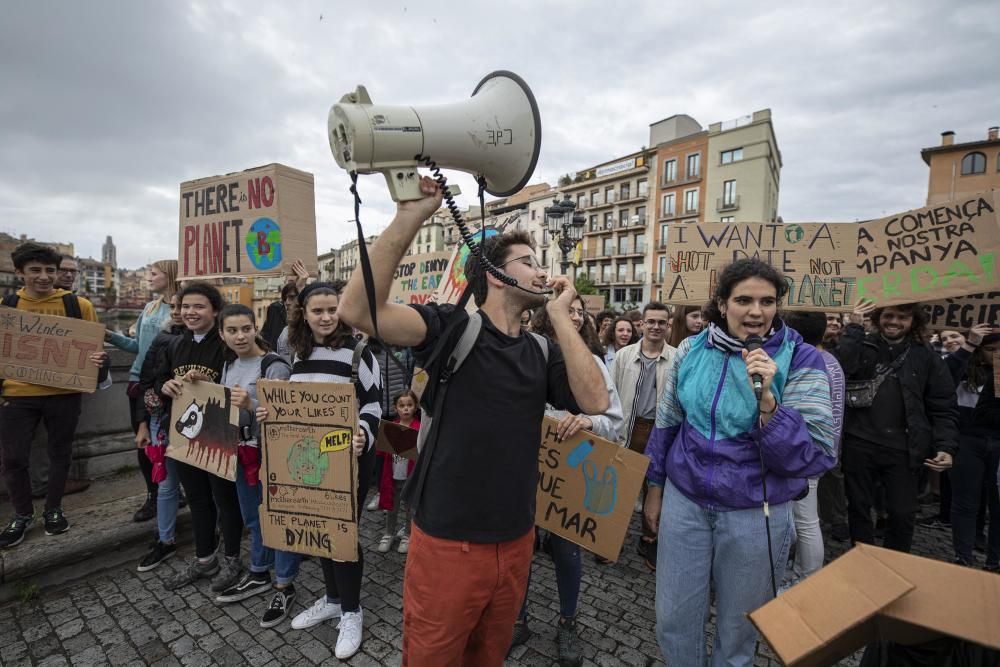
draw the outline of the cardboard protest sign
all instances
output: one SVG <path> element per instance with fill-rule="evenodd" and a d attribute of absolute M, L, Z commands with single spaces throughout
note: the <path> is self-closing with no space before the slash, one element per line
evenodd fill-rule
<path fill-rule="evenodd" d="M 268 419 L 261 424 L 262 467 L 261 478 L 265 488 L 259 512 L 264 545 L 277 549 L 343 561 L 358 560 L 357 491 L 357 461 L 351 447 L 358 416 L 354 386 L 348 383 L 306 383 L 266 380 L 258 380 L 257 390 L 260 405 L 268 409 Z"/>
<path fill-rule="evenodd" d="M 96 390 L 99 370 L 89 359 L 90 354 L 103 351 L 105 326 L 98 323 L 74 318 L 37 314 L 0 305 L 0 378 L 40 385 L 89 393 Z"/>
<path fill-rule="evenodd" d="M 558 421 L 546 416 L 542 426 L 543 437 L 539 454 L 539 479 L 536 497 L 536 525 L 552 532 L 592 552 L 611 560 L 618 558 L 649 461 L 646 457 L 635 453 L 585 431 L 561 442 L 557 440 Z"/>
<path fill-rule="evenodd" d="M 376 441 L 376 450 L 381 451 L 415 461 L 418 455 L 417 446 L 418 430 L 385 420 L 380 420 L 379 431 Z"/>
<path fill-rule="evenodd" d="M 318 275 L 313 175 L 278 164 L 271 164 L 241 172 L 183 182 L 180 187 L 179 280 L 218 277 L 272 275 L 279 274 L 296 259 L 301 260 L 312 275 Z"/>
<path fill-rule="evenodd" d="M 418 396 L 418 403 L 422 398 L 423 394 L 429 381 L 429 373 L 425 370 L 415 366 L 410 388 Z"/>
<path fill-rule="evenodd" d="M 389 296 L 390 302 L 405 304 L 421 304 L 427 302 L 440 286 L 451 257 L 453 253 L 445 252 L 436 252 L 419 255 L 408 256 L 403 258 L 396 270 Z"/>
<path fill-rule="evenodd" d="M 668 271 L 663 286 L 663 302 L 679 305 L 702 305 L 709 301 L 715 289 L 720 270 L 734 261 L 747 258 L 760 258 L 783 272 L 789 289 L 782 305 L 787 309 L 828 311 L 849 310 L 857 297 L 855 285 L 855 257 L 857 226 L 852 224 L 820 223 L 787 224 L 779 223 L 706 223 L 700 224 L 674 223 L 669 226 L 667 256 Z"/>
<path fill-rule="evenodd" d="M 595 316 L 604 309 L 605 303 L 605 295 L 580 295 L 586 311 L 593 316 Z"/>
<path fill-rule="evenodd" d="M 977 324 L 990 324 L 996 327 L 1000 327 L 1000 291 L 997 291 L 926 302 L 921 303 L 928 318 L 928 328 L 935 330 L 954 330 L 964 333 Z"/>
<path fill-rule="evenodd" d="M 863 223 L 857 227 L 857 295 L 874 301 L 882 306 L 931 300 L 1000 290 L 1000 218 L 997 211 L 1000 191 L 992 191 L 950 202 L 918 209 Z"/>
<path fill-rule="evenodd" d="M 166 456 L 201 469 L 231 481 L 235 481 L 239 438 L 239 410 L 230 402 L 230 388 L 210 382 L 184 382 L 181 397 L 172 401 L 168 442 Z"/>
<path fill-rule="evenodd" d="M 435 301 L 440 304 L 457 304 L 467 284 L 467 280 L 465 276 L 465 267 L 470 251 L 465 243 L 460 241 L 453 250 L 444 276 L 444 280 L 435 295 Z M 473 238 L 477 241 L 494 236 L 499 233 L 495 227 L 486 227 L 485 235 L 481 232 L 472 233 Z M 474 308 L 474 301 L 470 298 L 469 303 Z"/>

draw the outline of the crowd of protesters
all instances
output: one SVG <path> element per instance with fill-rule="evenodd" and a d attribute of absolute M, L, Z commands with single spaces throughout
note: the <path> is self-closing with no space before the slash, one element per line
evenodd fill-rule
<path fill-rule="evenodd" d="M 551 277 L 538 265 L 531 237 L 510 231 L 482 243 L 483 258 L 516 279 L 517 287 L 498 280 L 475 254 L 465 268 L 474 305 L 396 305 L 387 298 L 394 268 L 422 222 L 441 205 L 435 183 L 423 180 L 424 198 L 403 207 L 370 252 L 377 312 L 371 314 L 360 275 L 345 284 L 313 282 L 298 261 L 260 328 L 249 307 L 224 303 L 217 287 L 202 281 L 178 284 L 176 260 L 153 263 L 149 288 L 156 297 L 142 309 L 132 336 L 109 331 L 107 342 L 134 355 L 125 393 L 147 497 L 132 519 L 155 522 L 155 541 L 136 567 L 146 573 L 176 554 L 176 516 L 185 502 L 191 511 L 194 554 L 182 569 L 161 578 L 164 589 L 181 591 L 205 578 L 221 605 L 263 594 L 259 626 L 276 627 L 289 617 L 292 631 L 333 620 L 339 629 L 334 655 L 344 660 L 359 650 L 363 640 L 362 587 L 365 551 L 405 554 L 403 664 L 500 665 L 510 648 L 530 638 L 527 597 L 534 551 L 552 557 L 557 585 L 557 652 L 561 665 L 581 664 L 582 654 L 576 623 L 582 576 L 581 547 L 555 534 L 535 535 L 534 508 L 542 417 L 556 417 L 561 439 L 585 430 L 649 457 L 650 465 L 636 509 L 643 527 L 636 549 L 655 578 L 656 639 L 668 664 L 705 664 L 709 641 L 714 664 L 752 665 L 757 635 L 746 614 L 823 566 L 824 539 L 910 550 L 916 525 L 951 531 L 956 562 L 965 565 L 1000 571 L 1000 407 L 992 366 L 1000 344 L 1000 329 L 980 324 L 967 331 L 930 332 L 920 304 L 882 306 L 859 299 L 849 314 L 782 311 L 787 284 L 779 271 L 758 259 L 735 262 L 720 273 L 712 300 L 702 306 L 669 306 L 653 301 L 631 311 L 590 313 L 566 277 Z M 272 415 L 258 405 L 256 384 L 259 379 L 355 383 L 359 426 L 351 446 L 358 461 L 358 508 L 378 512 L 379 538 L 350 563 L 319 559 L 325 588 L 318 599 L 297 611 L 295 581 L 303 556 L 266 547 L 261 536 L 260 428 Z M 0 548 L 15 548 L 35 522 L 33 474 L 44 479 L 43 532 L 55 536 L 70 528 L 60 501 L 74 484 L 68 477 L 81 393 L 6 379 L 0 409 L 0 464 L 15 514 L 0 533 Z M 240 414 L 239 464 L 235 483 L 166 456 L 171 404 L 189 381 L 227 385 Z M 12 256 L 23 287 L 3 304 L 30 312 L 97 320 L 92 304 L 58 285 L 64 259 L 44 246 L 26 242 Z M 427 432 L 417 463 L 374 451 L 380 418 Z M 479 328 L 460 373 L 443 368 L 473 322 Z M 432 377 L 423 398 L 410 388 L 416 366 Z M 47 457 L 29 456 L 44 425 Z M 91 355 L 107 387 L 107 353 Z M 713 598 L 717 627 L 710 641 L 704 634 Z M 939 501 L 939 511 L 918 516 L 926 500 Z M 601 569 L 615 563 L 594 556 Z"/>

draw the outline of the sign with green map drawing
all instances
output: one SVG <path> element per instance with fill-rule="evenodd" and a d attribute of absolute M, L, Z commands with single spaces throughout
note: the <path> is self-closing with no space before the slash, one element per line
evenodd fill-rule
<path fill-rule="evenodd" d="M 357 460 L 351 449 L 352 438 L 357 428 L 357 409 L 354 387 L 349 384 L 289 382 L 258 380 L 257 389 L 260 405 L 268 409 L 268 417 L 261 425 L 261 479 L 264 486 L 262 503 L 259 510 L 263 541 L 267 547 L 342 561 L 356 561 L 358 557 L 357 494 Z"/>
<path fill-rule="evenodd" d="M 302 260 L 311 275 L 318 275 L 315 215 L 314 183 L 312 174 L 277 164 L 272 164 L 224 176 L 214 176 L 182 183 L 180 190 L 179 279 L 269 275 L 289 272 L 285 269 L 297 259 Z"/>

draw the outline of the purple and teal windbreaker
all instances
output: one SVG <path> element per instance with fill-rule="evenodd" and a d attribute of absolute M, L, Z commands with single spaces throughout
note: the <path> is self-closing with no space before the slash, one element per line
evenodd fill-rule
<path fill-rule="evenodd" d="M 813 346 L 804 343 L 798 333 L 776 321 L 780 328 L 762 346 L 779 367 L 770 387 L 780 406 L 762 430 L 755 422 L 756 402 L 741 354 L 724 351 L 710 343 L 707 330 L 682 342 L 667 373 L 666 385 L 659 401 L 656 422 L 645 451 L 651 462 L 646 475 L 651 484 L 663 485 L 666 478 L 690 500 L 710 510 L 725 511 L 758 507 L 763 503 L 760 455 L 753 435 L 758 436 L 764 460 L 769 503 L 774 505 L 795 499 L 805 491 L 808 478 L 818 476 L 835 465 L 834 426 L 830 386 L 822 356 Z"/>

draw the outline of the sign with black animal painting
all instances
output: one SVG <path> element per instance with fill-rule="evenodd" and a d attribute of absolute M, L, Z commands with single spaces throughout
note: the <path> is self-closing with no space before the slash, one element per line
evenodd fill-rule
<path fill-rule="evenodd" d="M 261 475 L 265 487 L 260 512 L 263 541 L 268 547 L 342 561 L 357 561 L 357 460 L 350 447 L 357 428 L 357 411 L 354 387 L 350 384 L 292 382 L 260 380 L 257 386 L 259 403 L 269 411 L 261 429 L 262 464 Z"/>
<path fill-rule="evenodd" d="M 194 466 L 231 481 L 235 481 L 239 430 L 238 409 L 230 403 L 230 389 L 217 383 L 197 382 L 184 382 L 181 397 L 172 401 L 172 406 L 168 444 L 166 455 L 178 461 Z"/>

